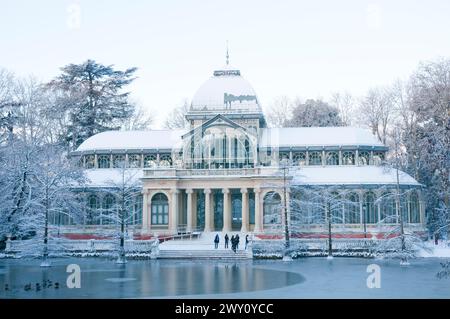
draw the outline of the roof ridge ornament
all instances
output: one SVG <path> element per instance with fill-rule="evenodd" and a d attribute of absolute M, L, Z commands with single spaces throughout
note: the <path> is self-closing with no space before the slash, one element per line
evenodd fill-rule
<path fill-rule="evenodd" d="M 226 63 L 225 67 L 221 70 L 218 70 L 214 71 L 213 75 L 216 76 L 240 76 L 240 70 L 235 69 L 231 69 L 229 63 L 229 52 L 228 39 L 226 42 Z"/>

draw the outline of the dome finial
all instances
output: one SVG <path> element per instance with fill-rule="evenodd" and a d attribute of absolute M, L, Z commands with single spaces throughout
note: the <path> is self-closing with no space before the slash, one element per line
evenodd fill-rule
<path fill-rule="evenodd" d="M 229 56 L 228 43 L 228 39 L 226 42 L 226 64 L 228 67 L 229 63 Z"/>

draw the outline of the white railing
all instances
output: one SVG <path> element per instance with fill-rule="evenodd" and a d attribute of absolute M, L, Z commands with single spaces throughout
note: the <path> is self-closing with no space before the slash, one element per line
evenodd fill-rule
<path fill-rule="evenodd" d="M 243 176 L 266 175 L 281 175 L 283 171 L 279 168 L 275 167 L 258 167 L 254 168 L 237 168 L 221 169 L 223 168 L 215 169 L 187 169 L 165 168 L 148 168 L 144 169 L 144 177 L 150 178 L 153 177 L 174 177 L 197 176 L 237 176 L 235 175 Z"/>
<path fill-rule="evenodd" d="M 48 245 L 48 251 L 57 253 L 70 252 L 108 252 L 117 250 L 119 243 L 119 239 L 111 240 L 95 240 L 93 239 L 87 240 L 50 239 Z M 152 240 L 125 240 L 125 252 L 154 253 L 157 249 L 159 244 L 159 240 L 156 239 Z M 40 247 L 43 247 L 43 243 L 33 240 L 14 240 L 8 242 L 5 252 L 20 253 L 24 253 L 38 251 Z"/>
<path fill-rule="evenodd" d="M 332 247 L 333 251 L 370 251 L 376 248 L 378 241 L 369 239 L 332 239 Z M 322 239 L 290 239 L 290 246 L 292 250 L 315 251 L 328 251 L 328 241 L 327 237 Z M 284 249 L 285 241 L 281 239 L 279 240 L 258 240 L 254 242 L 254 249 L 262 251 L 271 251 L 269 252 L 281 251 Z"/>

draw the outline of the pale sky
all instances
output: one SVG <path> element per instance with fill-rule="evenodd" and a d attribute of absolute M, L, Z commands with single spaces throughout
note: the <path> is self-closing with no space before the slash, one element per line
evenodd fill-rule
<path fill-rule="evenodd" d="M 0 0 L 0 66 L 22 76 L 32 74 L 45 82 L 58 74 L 60 67 L 70 63 L 80 63 L 90 58 L 107 65 L 113 64 L 120 69 L 136 66 L 138 78 L 130 88 L 133 97 L 157 117 L 154 128 L 158 128 L 169 111 L 185 99 L 191 99 L 198 87 L 211 76 L 213 71 L 225 64 L 226 41 L 229 41 L 230 63 L 240 69 L 242 74 L 254 87 L 263 106 L 267 106 L 275 98 L 283 95 L 306 98 L 327 98 L 333 92 L 346 90 L 355 95 L 361 95 L 371 86 L 388 84 L 398 78 L 405 78 L 416 68 L 419 61 L 435 59 L 440 56 L 450 56 L 450 0 L 406 1 L 305 1 L 223 0 L 219 1 L 69 0 Z"/>

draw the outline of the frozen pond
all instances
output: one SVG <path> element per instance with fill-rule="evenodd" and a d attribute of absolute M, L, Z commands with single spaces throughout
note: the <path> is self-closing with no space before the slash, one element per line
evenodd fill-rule
<path fill-rule="evenodd" d="M 175 297 L 216 298 L 450 298 L 450 279 L 437 279 L 436 274 L 441 268 L 440 263 L 445 259 L 425 258 L 412 260 L 410 266 L 400 268 L 398 260 L 384 260 L 353 258 L 336 258 L 330 261 L 323 258 L 304 258 L 289 262 L 266 260 L 244 261 L 237 262 L 205 260 L 197 261 L 185 260 L 181 261 L 175 260 L 130 261 L 125 265 L 118 265 L 111 261 L 103 259 L 69 258 L 52 260 L 53 267 L 47 269 L 39 267 L 40 260 L 0 260 L 0 298 L 152 298 Z M 66 285 L 67 276 L 66 267 L 70 264 L 78 264 L 81 269 L 81 288 L 69 289 Z M 380 265 L 381 275 L 381 288 L 368 289 L 366 282 L 368 275 L 366 267 L 371 264 Z M 44 283 L 51 283 L 50 287 L 43 288 Z M 59 288 L 54 289 L 57 281 Z M 36 282 L 40 286 L 36 290 Z"/>

